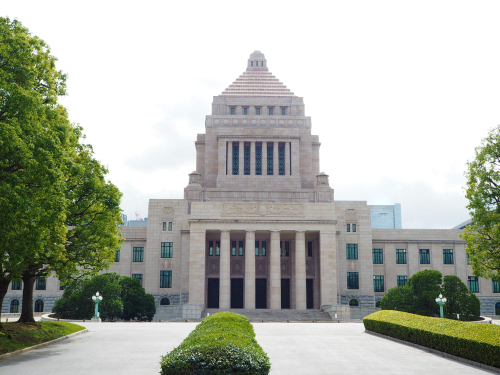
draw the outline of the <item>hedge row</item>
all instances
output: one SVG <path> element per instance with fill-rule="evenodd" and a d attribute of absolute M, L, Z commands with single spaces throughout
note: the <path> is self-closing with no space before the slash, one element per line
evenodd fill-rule
<path fill-rule="evenodd" d="M 447 353 L 495 367 L 500 367 L 500 325 L 483 324 L 428 317 L 391 310 L 382 310 L 369 315 L 363 319 L 365 329 Z"/>
<path fill-rule="evenodd" d="M 267 355 L 255 340 L 255 333 L 247 318 L 238 314 L 227 312 L 220 312 L 205 318 L 188 336 L 180 345 L 162 358 L 161 363 L 162 374 L 188 375 L 186 374 L 209 375 L 242 374 L 242 375 L 269 374 L 271 364 Z"/>

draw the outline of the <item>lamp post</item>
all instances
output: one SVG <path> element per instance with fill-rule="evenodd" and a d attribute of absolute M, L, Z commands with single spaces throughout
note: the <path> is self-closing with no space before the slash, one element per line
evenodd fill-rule
<path fill-rule="evenodd" d="M 95 305 L 95 314 L 91 321 L 96 322 L 101 322 L 101 320 L 99 316 L 98 307 L 99 303 L 102 301 L 103 297 L 100 295 L 99 294 L 97 291 L 95 296 L 92 296 L 92 300 L 94 301 Z"/>
<path fill-rule="evenodd" d="M 440 317 L 443 318 L 444 316 L 443 311 L 443 307 L 447 300 L 447 299 L 440 294 L 435 300 L 438 303 L 440 307 Z"/>

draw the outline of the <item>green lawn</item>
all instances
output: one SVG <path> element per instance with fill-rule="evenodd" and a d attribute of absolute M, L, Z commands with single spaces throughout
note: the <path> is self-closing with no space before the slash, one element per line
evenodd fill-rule
<path fill-rule="evenodd" d="M 59 322 L 39 322 L 32 324 L 4 323 L 0 326 L 0 355 L 4 354 L 35 345 L 77 332 L 85 329 L 85 327 L 70 323 L 57 321 Z"/>

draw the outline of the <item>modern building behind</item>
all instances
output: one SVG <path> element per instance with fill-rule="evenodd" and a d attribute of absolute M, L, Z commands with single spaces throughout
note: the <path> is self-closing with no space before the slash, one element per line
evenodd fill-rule
<path fill-rule="evenodd" d="M 402 229 L 401 208 L 401 204 L 397 203 L 393 205 L 369 205 L 371 217 L 372 229 Z"/>

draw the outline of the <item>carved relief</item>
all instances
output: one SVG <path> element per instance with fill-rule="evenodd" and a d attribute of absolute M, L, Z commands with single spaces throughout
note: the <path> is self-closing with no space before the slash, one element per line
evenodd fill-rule
<path fill-rule="evenodd" d="M 306 262 L 306 275 L 311 276 L 313 276 L 314 275 L 314 271 L 313 262 L 311 259 L 307 259 Z"/>
<path fill-rule="evenodd" d="M 304 209 L 303 204 L 275 203 L 222 203 L 222 209 L 221 216 L 304 216 Z"/>
<path fill-rule="evenodd" d="M 358 271 L 357 262 L 353 260 L 347 262 L 348 270 L 349 271 L 354 271 L 352 272 Z"/>
<path fill-rule="evenodd" d="M 245 130 L 245 135 L 271 135 L 273 134 L 273 130 L 268 128 L 248 128 L 246 129 Z"/>
<path fill-rule="evenodd" d="M 256 264 L 256 275 L 267 275 L 266 268 L 265 264 L 266 265 L 265 261 L 258 261 Z"/>
<path fill-rule="evenodd" d="M 208 273 L 211 274 L 218 274 L 219 272 L 219 262 L 215 260 L 211 260 L 210 262 L 209 260 L 209 268 Z"/>
<path fill-rule="evenodd" d="M 346 212 L 346 217 L 345 215 L 346 220 L 356 220 L 356 210 L 354 209 L 347 209 Z"/>
<path fill-rule="evenodd" d="M 243 265 L 241 260 L 236 260 L 238 261 L 234 261 L 231 265 L 231 275 L 243 275 Z"/>
<path fill-rule="evenodd" d="M 288 261 L 286 260 L 282 260 L 281 263 L 281 273 L 282 277 L 284 275 L 289 276 L 290 274 L 290 265 Z"/>
<path fill-rule="evenodd" d="M 168 260 L 164 260 L 161 264 L 161 268 L 163 269 L 170 270 L 172 269 L 171 261 L 169 258 Z"/>
<path fill-rule="evenodd" d="M 164 207 L 162 211 L 162 218 L 172 218 L 174 215 L 174 211 L 173 207 Z"/>

